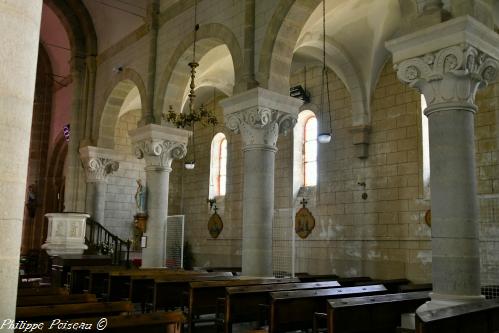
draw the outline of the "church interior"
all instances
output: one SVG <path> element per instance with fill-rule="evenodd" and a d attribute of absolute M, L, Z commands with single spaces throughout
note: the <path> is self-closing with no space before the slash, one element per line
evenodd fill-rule
<path fill-rule="evenodd" d="M 0 25 L 2 32 L 0 54 L 0 278 L 0 331 L 45 330 L 83 330 L 121 332 L 399 332 L 499 332 L 499 34 L 499 0 L 1 0 Z"/>

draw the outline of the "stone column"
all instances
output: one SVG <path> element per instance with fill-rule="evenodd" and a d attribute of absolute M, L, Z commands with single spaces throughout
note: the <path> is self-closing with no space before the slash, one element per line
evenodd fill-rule
<path fill-rule="evenodd" d="M 430 309 L 463 303 L 481 299 L 480 290 L 480 266 L 478 228 L 478 210 L 475 168 L 474 133 L 474 117 L 478 107 L 474 104 L 475 92 L 494 79 L 498 67 L 499 49 L 499 36 L 471 17 L 461 17 L 388 42 L 387 47 L 393 54 L 398 79 L 420 90 L 424 95 L 428 106 L 424 112 L 429 120 L 432 227 L 432 266 L 433 292 L 429 303 L 423 309 Z"/>
<path fill-rule="evenodd" d="M 279 133 L 285 133 L 294 127 L 302 101 L 261 88 L 256 88 L 219 102 L 224 109 L 225 124 L 230 130 L 241 134 L 243 142 L 244 164 L 243 215 L 242 264 L 242 274 L 246 276 L 269 277 L 273 275 L 272 264 L 272 226 L 274 211 L 274 178 L 276 146 Z"/>
<path fill-rule="evenodd" d="M 65 168 L 65 184 L 64 207 L 64 212 L 80 212 L 84 209 L 85 201 L 85 191 L 83 170 L 81 166 L 81 162 L 79 158 L 79 150 L 82 137 L 84 133 L 84 120 L 86 116 L 86 110 L 84 106 L 86 101 L 85 90 L 86 92 L 85 84 L 86 62 L 84 58 L 76 56 L 72 58 L 71 71 L 73 86 L 73 94 L 71 106 L 70 123 L 70 136 L 68 144 L 68 149 Z"/>
<path fill-rule="evenodd" d="M 112 150 L 108 149 L 90 146 L 79 148 L 80 156 L 85 170 L 87 186 L 86 197 L 86 210 L 94 220 L 104 225 L 105 225 L 104 217 L 106 197 L 108 176 L 119 169 L 118 154 Z"/>
<path fill-rule="evenodd" d="M 30 1 L 4 0 L 0 3 L 0 29 L 2 33 L 2 45 L 0 49 L 0 164 L 0 233 L 1 237 L 0 246 L 0 300 L 0 322 L 9 319 L 13 320 L 15 316 L 18 273 L 25 197 L 31 125 L 36 74 L 42 1 Z M 15 331 L 4 327 L 2 331 Z"/>
<path fill-rule="evenodd" d="M 148 218 L 145 235 L 147 238 L 147 247 L 143 249 L 142 256 L 142 267 L 165 267 L 166 247 L 165 229 L 168 212 L 169 175 L 172 170 L 171 165 L 173 159 L 180 159 L 184 157 L 187 151 L 186 146 L 191 132 L 181 129 L 161 126 L 154 124 L 150 124 L 136 129 L 129 132 L 134 148 L 136 157 L 140 159 L 144 158 L 146 163 L 145 171 L 146 171 L 147 202 L 146 206 L 147 208 Z"/>

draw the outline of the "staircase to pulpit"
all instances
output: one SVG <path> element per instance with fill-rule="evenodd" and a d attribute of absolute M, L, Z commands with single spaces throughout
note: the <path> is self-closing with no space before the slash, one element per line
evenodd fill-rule
<path fill-rule="evenodd" d="M 86 223 L 85 243 L 89 248 L 83 253 L 86 255 L 96 255 L 109 256 L 113 265 L 122 265 L 129 266 L 130 260 L 130 254 L 131 240 L 123 240 L 108 230 L 98 222 L 90 218 L 87 218 Z"/>

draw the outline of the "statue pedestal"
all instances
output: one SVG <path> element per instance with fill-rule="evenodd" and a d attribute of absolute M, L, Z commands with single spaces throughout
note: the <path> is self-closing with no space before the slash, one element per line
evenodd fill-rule
<path fill-rule="evenodd" d="M 138 213 L 134 216 L 134 231 L 133 250 L 136 251 L 141 251 L 141 238 L 146 231 L 147 223 L 148 216 L 146 214 Z"/>
<path fill-rule="evenodd" d="M 52 256 L 56 255 L 71 254 L 83 254 L 83 251 L 88 248 L 85 244 L 86 219 L 91 216 L 87 214 L 79 213 L 50 213 L 45 215 L 48 219 L 48 229 L 46 242 L 42 246 L 41 248 L 46 250 L 48 254 Z"/>

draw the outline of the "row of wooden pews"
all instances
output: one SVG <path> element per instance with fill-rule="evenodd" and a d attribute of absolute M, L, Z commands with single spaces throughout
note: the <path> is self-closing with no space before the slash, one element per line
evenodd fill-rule
<path fill-rule="evenodd" d="M 109 327 L 121 332 L 164 332 L 165 327 L 179 331 L 185 322 L 189 333 L 198 332 L 203 323 L 216 323 L 217 331 L 232 332 L 234 324 L 257 322 L 270 333 L 300 330 L 326 331 L 336 333 L 396 332 L 401 323 L 401 314 L 414 312 L 419 306 L 429 300 L 428 293 L 431 288 L 430 284 L 415 285 L 406 279 L 373 280 L 368 277 L 354 277 L 344 278 L 333 275 L 301 275 L 297 278 L 277 279 L 250 279 L 234 275 L 235 267 L 228 271 L 218 268 L 211 272 L 171 270 L 162 268 L 144 269 L 126 269 L 113 266 L 81 266 L 71 268 L 70 281 L 71 293 L 59 288 L 44 288 L 45 295 L 40 294 L 40 290 L 30 289 L 19 290 L 18 317 L 38 321 L 61 318 L 74 324 L 85 317 L 85 322 L 97 322 L 103 317 L 107 318 Z M 497 318 L 499 303 L 493 302 L 479 306 L 454 309 L 451 315 L 447 312 L 420 313 L 417 317 L 418 333 L 451 332 L 449 318 L 460 318 L 464 322 L 469 318 L 485 318 L 487 329 L 499 326 Z M 139 303 L 142 314 L 132 314 Z M 496 332 L 492 330 L 477 330 L 476 332 Z M 467 327 L 463 324 L 453 328 Z"/>
<path fill-rule="evenodd" d="M 33 330 L 40 331 L 60 332 L 77 329 L 81 331 L 98 332 L 105 328 L 106 332 L 124 332 L 128 333 L 151 332 L 155 333 L 180 332 L 185 321 L 185 317 L 181 311 L 161 312 L 136 315 L 133 314 L 134 306 L 130 301 L 108 302 L 98 302 L 95 294 L 68 294 L 67 289 L 45 287 L 43 288 L 24 288 L 19 290 L 16 311 L 16 319 L 18 331 L 26 330 L 26 325 L 36 326 Z"/>

